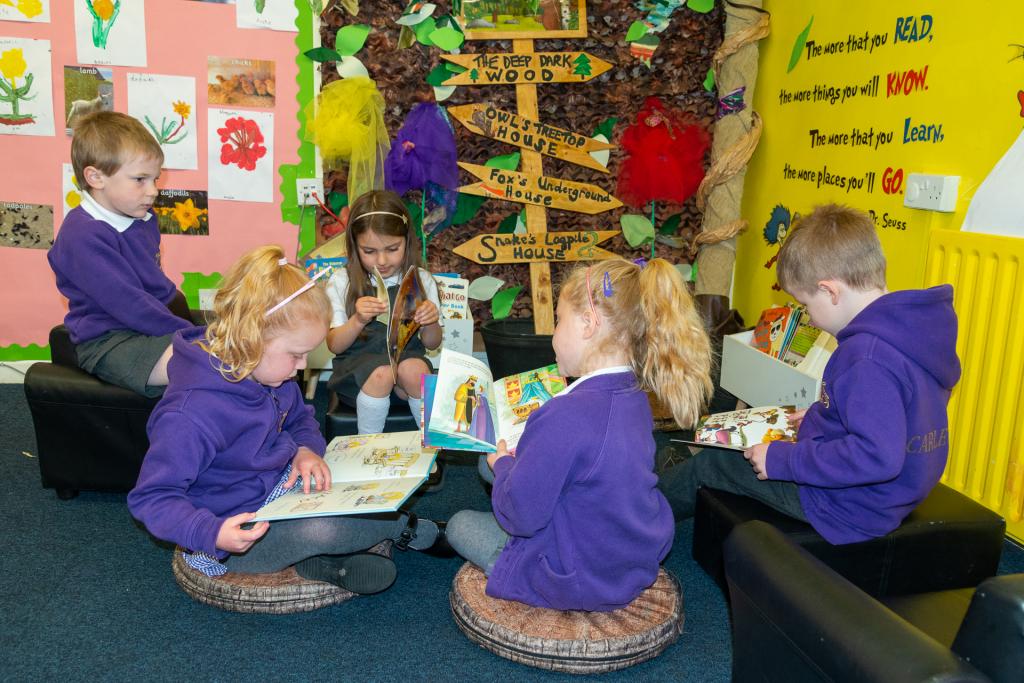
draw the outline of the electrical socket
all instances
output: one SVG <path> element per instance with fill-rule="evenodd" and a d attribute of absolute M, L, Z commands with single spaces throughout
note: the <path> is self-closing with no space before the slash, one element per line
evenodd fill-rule
<path fill-rule="evenodd" d="M 944 212 L 954 212 L 956 205 L 960 176 L 948 176 L 911 173 L 907 177 L 903 203 L 906 207 Z"/>
<path fill-rule="evenodd" d="M 324 201 L 323 186 L 322 181 L 317 178 L 298 178 L 296 181 L 296 200 L 298 206 L 309 205 L 316 205 L 317 202 L 313 195 L 315 194 L 321 201 Z"/>

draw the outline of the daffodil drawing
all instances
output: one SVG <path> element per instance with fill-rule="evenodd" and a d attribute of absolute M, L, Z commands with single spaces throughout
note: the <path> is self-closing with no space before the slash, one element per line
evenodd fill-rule
<path fill-rule="evenodd" d="M 109 33 L 115 22 L 119 13 L 121 5 L 121 0 L 82 0 L 93 18 L 92 35 L 92 42 L 95 47 L 106 49 Z"/>
<path fill-rule="evenodd" d="M 34 79 L 32 72 L 26 75 L 27 65 L 21 48 L 13 48 L 0 53 L 0 97 L 0 101 L 10 104 L 12 110 L 11 114 L 0 114 L 0 124 L 11 125 L 22 125 L 34 122 L 35 116 L 31 114 L 22 114 L 19 110 L 19 100 L 32 100 L 36 95 L 28 95 Z M 18 86 L 18 78 L 23 78 L 25 84 Z"/>
<path fill-rule="evenodd" d="M 174 113 L 180 118 L 177 123 L 172 116 L 169 122 L 163 116 L 159 130 L 148 116 L 144 116 L 144 121 L 161 145 L 175 144 L 187 138 L 187 131 L 177 137 L 184 127 L 191 111 L 190 105 L 183 101 L 175 101 L 172 105 Z"/>
<path fill-rule="evenodd" d="M 0 0 L 0 6 L 8 6 L 13 8 L 24 16 L 29 19 L 36 17 L 43 13 L 43 8 L 40 0 Z"/>
<path fill-rule="evenodd" d="M 70 180 L 73 187 L 73 189 L 69 190 L 65 196 L 65 204 L 71 209 L 78 207 L 81 203 L 82 199 L 80 190 L 77 179 L 72 171 Z"/>

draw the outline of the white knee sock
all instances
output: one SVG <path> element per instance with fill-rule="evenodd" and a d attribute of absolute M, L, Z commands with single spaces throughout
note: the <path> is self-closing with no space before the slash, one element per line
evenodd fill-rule
<path fill-rule="evenodd" d="M 408 399 L 409 409 L 415 420 L 418 428 L 422 426 L 422 404 L 423 402 L 421 398 L 417 398 L 409 397 Z"/>
<path fill-rule="evenodd" d="M 358 434 L 365 434 L 379 433 L 383 431 L 390 406 L 390 397 L 374 397 L 361 392 L 357 396 L 356 405 Z"/>

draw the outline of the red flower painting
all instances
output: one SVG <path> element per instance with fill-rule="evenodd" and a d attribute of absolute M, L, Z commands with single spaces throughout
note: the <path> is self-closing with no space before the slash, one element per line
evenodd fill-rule
<path fill-rule="evenodd" d="M 257 160 L 263 157 L 267 151 L 266 147 L 262 145 L 264 137 L 255 121 L 241 117 L 226 119 L 225 127 L 216 129 L 222 144 L 220 160 L 223 165 L 237 164 L 241 169 L 251 171 L 255 169 Z"/>

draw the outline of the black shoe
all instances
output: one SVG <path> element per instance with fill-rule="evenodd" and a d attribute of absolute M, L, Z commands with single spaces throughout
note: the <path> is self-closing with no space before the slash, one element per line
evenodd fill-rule
<path fill-rule="evenodd" d="M 445 473 L 445 469 L 440 460 L 435 460 L 435 468 L 430 474 L 422 489 L 424 493 L 434 493 L 439 491 L 444 487 Z"/>
<path fill-rule="evenodd" d="M 350 555 L 336 556 L 318 555 L 303 560 L 295 565 L 296 572 L 303 578 L 330 583 L 355 594 L 366 595 L 382 592 L 393 584 L 397 575 L 397 570 L 393 561 L 389 558 L 372 553 L 359 553 Z"/>
<path fill-rule="evenodd" d="M 437 535 L 433 544 L 429 547 L 422 550 L 424 554 L 440 558 L 448 558 L 457 557 L 458 553 L 455 550 L 449 543 L 447 539 L 446 530 L 447 523 L 442 521 L 435 522 L 438 529 Z"/>

